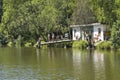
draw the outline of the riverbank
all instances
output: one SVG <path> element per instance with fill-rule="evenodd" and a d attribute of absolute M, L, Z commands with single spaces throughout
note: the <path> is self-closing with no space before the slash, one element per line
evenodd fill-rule
<path fill-rule="evenodd" d="M 112 41 L 100 41 L 96 43 L 91 43 L 91 47 L 92 49 L 105 50 L 120 50 L 120 46 L 115 46 L 117 47 L 113 46 L 113 45 Z M 86 49 L 89 47 L 90 47 L 90 45 L 87 41 L 83 40 L 79 40 L 81 41 L 73 41 L 72 48 Z"/>
<path fill-rule="evenodd" d="M 68 40 L 70 41 L 66 40 L 61 41 L 63 40 L 59 41 L 56 41 L 52 42 L 54 41 L 48 42 L 41 41 L 41 48 L 45 49 L 45 48 L 49 47 L 53 47 L 66 48 L 74 48 L 83 49 L 87 49 L 89 45 L 89 43 L 85 40 L 78 40 L 74 41 Z M 102 41 L 95 43 L 92 45 L 94 49 L 98 49 L 105 50 L 116 49 L 120 50 L 120 46 L 119 48 L 118 45 L 115 49 L 114 47 L 111 41 Z M 27 42 L 23 45 L 20 44 L 22 43 L 19 39 L 15 41 L 17 42 L 16 43 L 10 42 L 9 41 L 7 45 L 4 46 L 7 47 L 36 47 L 37 46 L 36 43 Z M 1 46 L 2 48 L 2 45 Z"/>

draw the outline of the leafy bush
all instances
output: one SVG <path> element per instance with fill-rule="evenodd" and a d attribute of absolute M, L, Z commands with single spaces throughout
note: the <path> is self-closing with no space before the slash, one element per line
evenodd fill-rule
<path fill-rule="evenodd" d="M 112 36 L 111 37 L 113 45 L 115 49 L 118 48 L 119 48 L 120 44 L 120 20 L 117 20 L 113 25 L 111 32 L 112 30 Z"/>
<path fill-rule="evenodd" d="M 47 45 L 41 45 L 41 49 L 47 49 Z"/>
<path fill-rule="evenodd" d="M 10 41 L 11 42 L 8 42 L 7 46 L 12 47 L 14 46 L 14 43 Z"/>
<path fill-rule="evenodd" d="M 38 46 L 37 45 L 36 42 L 33 46 L 34 47 Z"/>
<path fill-rule="evenodd" d="M 72 47 L 74 48 L 78 48 L 83 49 L 87 48 L 87 44 L 88 45 L 87 41 L 83 40 L 79 40 L 81 41 L 74 41 Z"/>
<path fill-rule="evenodd" d="M 16 47 L 21 47 L 22 43 L 20 42 L 22 42 L 22 38 L 21 35 L 19 35 L 16 41 Z"/>
<path fill-rule="evenodd" d="M 102 42 L 96 46 L 98 47 L 96 48 L 106 50 L 112 49 L 112 42 L 110 41 L 104 41 Z"/>
<path fill-rule="evenodd" d="M 24 46 L 27 47 L 33 46 L 32 45 L 32 43 L 28 42 L 26 42 Z"/>

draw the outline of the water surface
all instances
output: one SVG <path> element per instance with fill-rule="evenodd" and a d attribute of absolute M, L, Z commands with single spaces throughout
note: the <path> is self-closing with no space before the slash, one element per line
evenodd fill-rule
<path fill-rule="evenodd" d="M 95 50 L 89 51 L 91 50 L 86 50 L 82 51 L 77 49 L 67 49 L 57 48 L 41 49 L 41 50 L 33 48 L 0 48 L 0 80 L 120 80 L 120 52 L 116 51 L 99 51 Z"/>

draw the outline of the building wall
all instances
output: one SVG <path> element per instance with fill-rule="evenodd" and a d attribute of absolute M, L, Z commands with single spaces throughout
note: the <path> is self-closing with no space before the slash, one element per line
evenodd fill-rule
<path fill-rule="evenodd" d="M 72 37 L 73 35 L 72 40 L 76 40 L 80 39 L 80 34 L 81 36 L 80 32 L 80 28 L 78 27 L 74 28 L 72 28 Z"/>
<path fill-rule="evenodd" d="M 98 38 L 103 41 L 104 39 L 104 26 L 102 25 L 95 25 L 94 28 L 93 32 L 94 30 L 93 34 L 93 38 L 97 38 L 95 37 L 100 36 Z M 100 28 L 101 32 L 99 34 L 99 30 Z"/>
<path fill-rule="evenodd" d="M 92 38 L 95 39 L 97 38 L 95 37 L 99 38 L 99 40 L 103 41 L 104 39 L 104 31 L 105 29 L 104 28 L 105 26 L 101 24 L 95 24 L 97 25 L 92 25 L 93 27 Z M 84 31 L 80 30 L 80 27 L 76 26 L 78 27 L 73 26 L 75 27 L 72 27 L 72 40 L 77 40 L 81 38 L 83 41 L 85 38 L 86 37 L 82 34 L 83 32 Z M 91 28 L 89 26 L 88 26 L 88 28 Z M 87 29 L 89 30 L 91 29 L 89 29 Z M 77 35 L 77 39 L 76 37 Z"/>

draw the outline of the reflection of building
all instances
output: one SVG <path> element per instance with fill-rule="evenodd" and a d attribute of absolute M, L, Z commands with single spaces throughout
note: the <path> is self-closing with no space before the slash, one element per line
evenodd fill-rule
<path fill-rule="evenodd" d="M 94 23 L 92 24 L 78 25 L 73 25 L 69 26 L 72 28 L 72 39 L 75 40 L 81 39 L 84 40 L 86 39 L 87 35 L 90 35 L 92 39 L 95 39 L 96 41 L 99 40 L 103 41 L 104 39 L 104 33 L 105 29 L 104 25 L 103 25 L 99 23 Z"/>
<path fill-rule="evenodd" d="M 104 58 L 104 54 L 102 53 L 98 53 L 100 52 L 95 51 L 93 57 L 94 66 L 95 74 L 95 80 L 100 80 L 102 76 L 102 80 L 106 80 L 105 71 L 105 67 Z"/>

